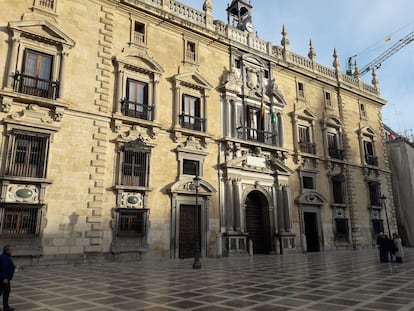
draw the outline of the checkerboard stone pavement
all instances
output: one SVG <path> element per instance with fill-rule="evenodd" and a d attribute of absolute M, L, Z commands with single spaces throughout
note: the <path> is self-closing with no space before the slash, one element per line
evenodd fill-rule
<path fill-rule="evenodd" d="M 84 311 L 137 310 L 153 311 L 192 310 L 209 310 L 213 311 L 236 310 L 280 311 L 291 310 L 330 311 L 343 310 L 350 311 L 387 310 L 414 310 L 414 249 L 407 249 L 403 264 L 391 263 L 380 263 L 377 250 L 373 249 L 330 251 L 319 253 L 290 253 L 282 255 L 259 255 L 251 257 L 202 258 L 202 270 L 192 270 L 192 259 L 169 259 L 157 260 L 145 259 L 141 261 L 116 263 L 110 262 L 92 265 L 63 265 L 28 267 L 23 267 L 15 274 L 10 301 L 16 311 L 48 310 L 59 311 L 79 310 Z"/>

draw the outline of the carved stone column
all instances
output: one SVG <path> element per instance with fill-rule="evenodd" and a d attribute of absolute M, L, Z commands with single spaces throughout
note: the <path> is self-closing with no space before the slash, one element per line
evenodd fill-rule
<path fill-rule="evenodd" d="M 234 216 L 234 223 L 235 231 L 239 232 L 241 229 L 241 208 L 240 201 L 241 203 L 240 192 L 240 180 L 238 179 L 233 179 L 232 183 L 233 185 L 233 196 Z"/>
<path fill-rule="evenodd" d="M 227 232 L 233 232 L 234 230 L 234 219 L 233 198 L 232 183 L 231 179 L 226 179 L 224 183 L 225 183 L 225 195 L 226 203 L 225 201 L 226 217 L 226 228 Z"/>
<path fill-rule="evenodd" d="M 66 92 L 65 85 L 66 85 L 64 76 L 66 65 L 66 59 L 69 54 L 67 50 L 65 49 L 63 49 L 60 53 L 60 63 L 59 82 L 59 92 L 57 97 L 60 98 L 64 98 L 65 96 L 65 90 Z"/>
<path fill-rule="evenodd" d="M 281 233 L 281 231 L 285 228 L 284 221 L 284 210 L 283 203 L 284 205 L 283 199 L 283 195 L 282 188 L 280 185 L 276 185 L 276 195 L 277 209 L 277 213 L 278 217 L 277 222 L 279 231 L 277 232 Z"/>
<path fill-rule="evenodd" d="M 18 32 L 14 32 L 13 36 L 10 40 L 11 47 L 11 51 L 9 61 L 9 66 L 7 74 L 6 85 L 3 86 L 6 88 L 13 88 L 14 79 L 13 72 L 15 71 L 16 67 L 18 49 L 20 41 L 20 33 Z"/>
<path fill-rule="evenodd" d="M 290 232 L 292 228 L 291 221 L 290 209 L 289 204 L 289 188 L 288 186 L 284 186 L 282 187 L 283 201 L 283 207 L 284 213 L 283 211 L 284 219 L 284 228 L 286 232 Z"/>

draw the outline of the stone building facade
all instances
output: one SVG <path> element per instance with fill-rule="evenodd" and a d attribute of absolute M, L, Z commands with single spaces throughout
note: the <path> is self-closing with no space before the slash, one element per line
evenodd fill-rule
<path fill-rule="evenodd" d="M 390 177 L 382 132 L 381 108 L 386 103 L 380 96 L 374 71 L 372 86 L 364 83 L 341 72 L 337 52 L 333 53 L 333 69 L 317 64 L 311 43 L 308 58 L 290 52 L 287 31 L 283 26 L 281 46 L 263 41 L 253 33 L 252 8 L 250 2 L 233 0 L 227 9 L 228 23 L 214 20 L 211 1 L 206 0 L 201 11 L 172 0 L 22 0 L 4 1 L 0 17 L 0 66 L 3 79 L 0 91 L 0 164 L 0 242 L 14 244 L 16 256 L 25 256 L 35 263 L 57 260 L 81 262 L 101 258 L 122 260 L 148 257 L 191 258 L 198 242 L 202 256 L 228 256 L 260 253 L 264 254 L 372 246 L 387 220 L 380 199 L 381 194 L 388 196 L 390 225 L 396 229 Z"/>

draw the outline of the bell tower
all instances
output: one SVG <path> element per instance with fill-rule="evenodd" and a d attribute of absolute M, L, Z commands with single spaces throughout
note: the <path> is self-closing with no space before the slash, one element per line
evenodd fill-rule
<path fill-rule="evenodd" d="M 250 1 L 242 0 L 233 0 L 231 4 L 227 6 L 228 21 L 229 25 L 231 23 L 239 29 L 244 31 L 253 32 L 252 18 L 251 14 L 252 8 Z"/>

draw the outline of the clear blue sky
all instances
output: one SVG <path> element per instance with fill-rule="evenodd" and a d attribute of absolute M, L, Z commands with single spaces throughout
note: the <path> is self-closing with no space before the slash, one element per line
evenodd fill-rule
<path fill-rule="evenodd" d="M 342 71 L 345 72 L 348 57 L 358 54 L 357 60 L 359 68 L 363 67 L 405 36 L 414 30 L 414 0 L 348 0 L 344 1 L 326 0 L 291 0 L 287 1 L 275 0 L 250 0 L 253 7 L 253 24 L 261 39 L 271 42 L 275 45 L 280 45 L 282 24 L 285 24 L 290 42 L 290 47 L 293 52 L 306 56 L 309 50 L 309 39 L 312 39 L 314 48 L 317 54 L 316 60 L 323 65 L 332 67 L 332 52 L 335 47 L 340 55 Z M 381 96 L 389 102 L 383 110 L 383 121 L 396 131 L 401 133 L 414 134 L 414 41 L 383 62 L 382 66 L 377 72 L 377 77 L 380 83 Z M 232 0 L 212 0 L 214 18 L 227 22 L 226 6 Z M 202 11 L 203 0 L 181 0 L 180 2 Z M 370 83 L 372 74 L 363 75 L 363 81 Z M 390 35 L 392 40 L 385 41 Z"/>

